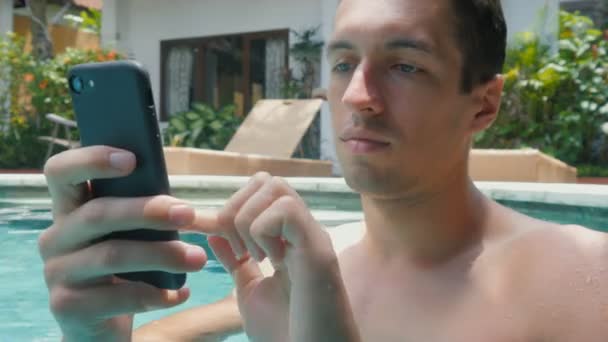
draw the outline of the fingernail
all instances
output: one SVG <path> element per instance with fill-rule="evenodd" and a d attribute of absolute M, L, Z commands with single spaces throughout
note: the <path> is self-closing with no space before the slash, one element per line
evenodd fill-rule
<path fill-rule="evenodd" d="M 192 219 L 193 214 L 192 213 L 192 209 L 186 205 L 180 204 L 178 205 L 173 205 L 169 210 L 169 220 L 175 224 L 179 226 L 183 226 L 190 223 Z"/>
<path fill-rule="evenodd" d="M 115 152 L 110 154 L 109 159 L 110 165 L 114 168 L 123 171 L 130 170 L 135 163 L 135 157 L 132 153 L 124 152 Z"/>
<path fill-rule="evenodd" d="M 191 245 L 192 246 L 188 246 L 186 252 L 186 256 L 188 260 L 198 259 L 202 257 L 204 257 L 205 253 L 204 249 L 202 247 Z"/>

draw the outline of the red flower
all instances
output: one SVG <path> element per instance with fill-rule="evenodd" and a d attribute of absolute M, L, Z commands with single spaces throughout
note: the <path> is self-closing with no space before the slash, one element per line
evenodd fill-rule
<path fill-rule="evenodd" d="M 24 81 L 28 83 L 32 82 L 35 78 L 35 76 L 31 73 L 25 73 L 23 77 Z"/>

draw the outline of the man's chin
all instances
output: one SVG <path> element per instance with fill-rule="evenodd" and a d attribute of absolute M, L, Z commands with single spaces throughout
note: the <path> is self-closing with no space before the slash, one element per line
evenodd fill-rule
<path fill-rule="evenodd" d="M 393 183 L 387 175 L 370 168 L 358 167 L 344 172 L 345 181 L 352 190 L 363 195 L 386 195 L 389 191 L 390 193 L 392 185 L 389 183 Z"/>
<path fill-rule="evenodd" d="M 398 197 L 411 191 L 416 187 L 418 178 L 410 176 L 404 174 L 402 169 L 380 168 L 371 163 L 356 163 L 347 165 L 343 169 L 343 176 L 347 185 L 355 192 L 367 197 L 387 199 Z"/>

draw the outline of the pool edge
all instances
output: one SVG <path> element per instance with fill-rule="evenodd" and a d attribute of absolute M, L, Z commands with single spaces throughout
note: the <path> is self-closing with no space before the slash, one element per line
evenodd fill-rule
<path fill-rule="evenodd" d="M 490 182 L 475 182 L 476 186 L 487 196 L 496 200 L 505 200 L 519 202 L 530 202 L 583 207 L 608 208 L 608 186 L 602 185 L 576 184 L 542 183 Z M 244 185 L 250 177 L 216 176 L 169 176 L 172 190 L 177 191 L 182 191 L 206 189 L 212 191 L 235 191 Z M 308 193 L 349 194 L 357 196 L 347 185 L 343 178 L 285 178 L 295 190 Z M 0 174 L 0 188 L 21 188 L 46 190 L 47 185 L 44 175 L 38 174 Z"/>

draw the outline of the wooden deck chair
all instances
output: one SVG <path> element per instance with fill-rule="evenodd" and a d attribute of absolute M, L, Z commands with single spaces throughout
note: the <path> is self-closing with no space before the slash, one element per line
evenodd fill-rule
<path fill-rule="evenodd" d="M 77 123 L 73 121 L 52 113 L 50 113 L 45 115 L 46 118 L 54 124 L 51 136 L 42 136 L 38 137 L 39 140 L 47 142 L 49 144 L 45 158 L 45 162 L 51 156 L 53 149 L 55 145 L 59 145 L 69 149 L 75 148 L 80 146 L 80 142 L 76 140 L 72 140 L 71 129 L 77 128 Z M 65 138 L 60 138 L 58 137 L 60 130 L 63 126 Z"/>
<path fill-rule="evenodd" d="M 320 109 L 323 101 L 318 99 L 310 100 L 259 100 L 239 127 L 225 148 L 225 151 L 247 154 L 255 154 L 279 158 L 291 158 L 303 137 L 311 125 Z"/>
<path fill-rule="evenodd" d="M 323 98 L 300 100 L 259 100 L 230 140 L 224 151 L 188 148 L 164 148 L 169 172 L 173 174 L 239 175 L 250 175 L 258 171 L 267 171 L 280 176 L 332 176 L 332 163 L 328 161 L 296 158 L 292 158 L 303 137 L 318 114 L 323 103 Z"/>

